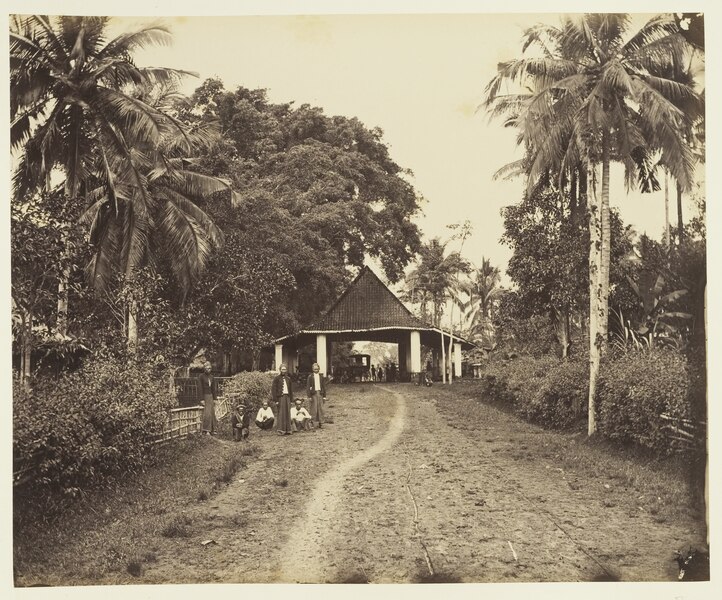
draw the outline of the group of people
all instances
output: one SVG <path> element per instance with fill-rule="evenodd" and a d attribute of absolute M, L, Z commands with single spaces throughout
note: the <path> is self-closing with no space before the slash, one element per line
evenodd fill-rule
<path fill-rule="evenodd" d="M 280 365 L 279 374 L 274 378 L 271 388 L 271 397 L 277 408 L 278 417 L 277 430 L 280 435 L 289 435 L 295 431 L 311 430 L 315 427 L 321 428 L 324 421 L 324 405 L 326 401 L 326 380 L 320 372 L 320 367 L 318 363 L 314 363 L 312 367 L 312 373 L 308 376 L 306 384 L 307 397 L 309 401 L 309 409 L 303 408 L 303 400 L 299 398 L 294 399 L 292 381 L 288 375 L 286 365 Z"/>
<path fill-rule="evenodd" d="M 275 414 L 268 400 L 264 400 L 256 415 L 255 423 L 261 430 L 271 430 L 275 425 L 279 435 L 289 435 L 295 432 L 312 430 L 317 427 L 321 428 L 324 422 L 324 405 L 327 400 L 325 379 L 321 373 L 319 363 L 313 363 L 312 372 L 307 378 L 306 387 L 309 408 L 303 407 L 303 398 L 294 398 L 292 381 L 285 365 L 280 365 L 279 374 L 273 380 L 271 387 L 271 398 L 276 410 Z M 199 378 L 200 391 L 204 405 L 202 421 L 202 433 L 214 435 L 218 428 L 217 418 L 215 412 L 215 400 L 217 396 L 217 382 L 211 373 L 212 365 L 208 361 L 204 366 L 204 371 Z M 251 414 L 244 403 L 231 406 L 231 424 L 234 440 L 247 439 L 250 433 L 250 422 Z"/>
<path fill-rule="evenodd" d="M 391 363 L 385 370 L 380 364 L 377 369 L 376 366 L 372 364 L 370 368 L 370 381 L 383 381 L 392 382 L 396 380 L 397 374 L 397 368 L 395 364 Z"/>

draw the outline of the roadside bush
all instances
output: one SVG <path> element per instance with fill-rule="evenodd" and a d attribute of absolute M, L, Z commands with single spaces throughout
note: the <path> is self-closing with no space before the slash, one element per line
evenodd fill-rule
<path fill-rule="evenodd" d="M 630 352 L 604 363 L 600 372 L 597 405 L 599 431 L 606 437 L 626 442 L 632 442 L 664 454 L 670 453 L 672 448 L 664 428 L 665 422 L 658 416 L 664 413 L 676 418 L 691 418 L 691 409 L 686 358 L 673 350 L 654 350 L 647 352 Z"/>
<path fill-rule="evenodd" d="M 585 414 L 588 386 L 588 366 L 584 360 L 571 360 L 563 361 L 553 356 L 538 357 L 523 356 L 512 360 L 498 360 L 487 362 L 482 379 L 482 392 L 486 399 L 512 409 L 514 413 L 529 421 L 553 428 L 562 429 L 571 427 Z"/>
<path fill-rule="evenodd" d="M 549 428 L 560 429 L 567 429 L 573 427 L 582 417 L 586 418 L 586 408 L 588 400 L 588 384 L 589 368 L 587 362 L 576 360 L 560 361 L 549 367 L 540 386 L 535 390 L 530 390 L 530 394 L 520 400 L 520 408 L 527 405 L 528 419 Z"/>
<path fill-rule="evenodd" d="M 482 378 L 482 387 L 489 400 L 502 404 L 517 411 L 520 403 L 524 404 L 527 397 L 537 389 L 551 367 L 558 363 L 558 359 L 551 357 L 536 358 L 528 356 L 523 356 L 512 360 L 498 360 L 490 361 L 485 368 Z"/>
<path fill-rule="evenodd" d="M 120 475 L 141 469 L 152 445 L 151 438 L 161 432 L 167 420 L 167 410 L 171 405 L 166 374 L 142 364 L 114 358 L 90 360 L 82 369 L 56 379 L 38 379 L 29 393 L 17 384 L 13 392 L 14 470 L 27 473 L 27 481 L 20 490 L 33 496 L 74 496 L 90 487 L 107 485 Z"/>
<path fill-rule="evenodd" d="M 235 402 L 244 401 L 253 409 L 257 410 L 261 405 L 264 400 L 270 400 L 271 383 L 276 373 L 268 372 L 250 371 L 252 372 L 241 372 L 233 376 L 225 383 L 224 390 L 224 394 L 228 399 L 230 406 Z"/>

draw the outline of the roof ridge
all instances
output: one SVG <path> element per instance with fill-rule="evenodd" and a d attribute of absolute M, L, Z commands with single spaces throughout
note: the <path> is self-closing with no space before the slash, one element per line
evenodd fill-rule
<path fill-rule="evenodd" d="M 358 291 L 361 296 L 365 293 L 363 288 L 359 286 L 359 282 L 370 275 L 369 283 L 371 287 L 379 290 L 387 298 L 381 302 L 380 307 L 385 306 L 395 312 L 402 321 L 417 327 L 425 328 L 429 326 L 415 315 L 409 309 L 377 274 L 368 265 L 364 265 L 356 276 L 333 303 L 313 323 L 303 329 L 321 328 L 325 321 L 327 326 L 334 319 L 334 313 L 339 307 L 353 292 Z M 362 311 L 355 311 L 361 319 L 370 319 L 369 315 L 364 315 Z M 342 322 L 349 320 L 340 314 L 336 318 Z M 356 300 L 351 300 L 352 305 Z"/>
<path fill-rule="evenodd" d="M 355 278 L 348 284 L 344 290 L 332 304 L 329 308 L 324 311 L 314 322 L 304 329 L 312 328 L 315 324 L 320 322 L 330 314 L 354 286 L 361 277 L 365 270 L 371 271 L 367 265 L 364 265 Z"/>

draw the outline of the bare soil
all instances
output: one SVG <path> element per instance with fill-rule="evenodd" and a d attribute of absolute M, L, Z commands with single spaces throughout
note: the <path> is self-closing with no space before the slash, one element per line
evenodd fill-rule
<path fill-rule="evenodd" d="M 543 431 L 474 398 L 474 388 L 463 383 L 422 389 L 408 384 L 334 386 L 327 412 L 333 421 L 319 430 L 286 436 L 254 429 L 250 444 L 213 440 L 226 457 L 233 447 L 247 455 L 247 466 L 208 499 L 193 497 L 178 502 L 158 526 L 138 527 L 140 504 L 123 508 L 115 518 L 86 529 L 41 560 L 25 560 L 15 585 L 61 585 L 225 582 L 446 582 L 651 581 L 676 580 L 673 551 L 705 542 L 704 520 L 677 502 L 684 485 L 652 466 L 632 465 L 586 444 L 579 436 Z M 99 558 L 122 538 L 134 549 L 122 568 L 99 569 Z M 168 531 L 169 518 L 179 524 L 177 535 Z"/>

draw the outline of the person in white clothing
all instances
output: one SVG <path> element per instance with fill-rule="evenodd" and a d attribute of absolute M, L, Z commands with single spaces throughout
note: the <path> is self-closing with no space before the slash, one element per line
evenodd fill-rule
<path fill-rule="evenodd" d="M 313 424 L 310 413 L 302 405 L 302 399 L 295 399 L 295 405 L 291 409 L 291 420 L 294 426 L 295 431 L 309 430 L 313 428 Z"/>
<path fill-rule="evenodd" d="M 275 418 L 272 410 L 269 405 L 267 400 L 264 400 L 262 407 L 258 410 L 255 422 L 257 426 L 263 430 L 268 430 L 272 429 L 274 424 Z"/>
<path fill-rule="evenodd" d="M 308 376 L 307 383 L 307 395 L 309 400 L 310 412 L 311 417 L 318 427 L 322 427 L 324 420 L 324 405 L 326 401 L 326 384 L 324 376 L 320 372 L 320 367 L 318 363 L 312 364 L 312 373 Z"/>

